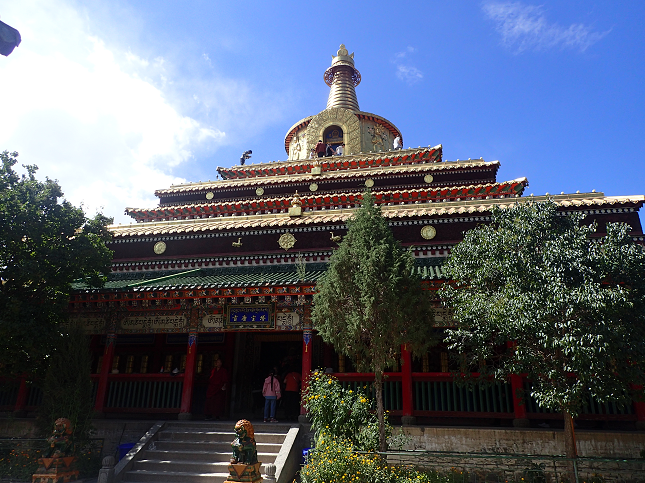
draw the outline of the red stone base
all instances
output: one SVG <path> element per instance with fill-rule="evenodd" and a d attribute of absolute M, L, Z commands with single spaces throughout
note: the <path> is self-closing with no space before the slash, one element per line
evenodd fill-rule
<path fill-rule="evenodd" d="M 59 457 L 57 458 L 41 458 L 37 461 L 40 465 L 36 473 L 32 475 L 32 483 L 67 483 L 78 479 L 79 471 L 72 468 L 76 461 L 76 457 Z"/>

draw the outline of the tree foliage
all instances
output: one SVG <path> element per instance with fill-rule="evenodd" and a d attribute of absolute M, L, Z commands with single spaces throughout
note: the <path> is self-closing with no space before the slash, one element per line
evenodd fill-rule
<path fill-rule="evenodd" d="M 39 409 L 37 422 L 39 430 L 43 436 L 48 436 L 54 427 L 54 422 L 59 418 L 66 418 L 71 421 L 73 429 L 72 438 L 74 442 L 76 451 L 83 449 L 89 442 L 93 409 L 91 373 L 91 356 L 89 346 L 89 339 L 80 326 L 72 324 L 63 328 L 54 341 L 54 347 L 44 381 L 42 404 Z"/>
<path fill-rule="evenodd" d="M 466 366 L 477 367 L 483 377 L 504 380 L 511 374 L 527 374 L 532 383 L 531 395 L 541 407 L 565 412 L 565 419 L 579 415 L 590 396 L 599 402 L 616 401 L 629 404 L 634 394 L 633 384 L 645 383 L 645 254 L 643 247 L 633 242 L 628 225 L 607 223 L 607 235 L 601 238 L 595 235 L 597 224 L 581 225 L 584 214 L 560 214 L 554 202 L 526 202 L 505 210 L 493 209 L 491 224 L 480 226 L 466 233 L 463 241 L 454 248 L 445 266 L 448 276 L 457 282 L 445 286 L 441 294 L 453 311 L 459 328 L 448 331 L 449 346 L 462 354 Z"/>
<path fill-rule="evenodd" d="M 403 249 L 393 235 L 379 207 L 375 206 L 370 192 L 365 191 L 361 207 L 347 223 L 348 232 L 331 258 L 329 268 L 318 284 L 312 312 L 313 325 L 325 341 L 332 344 L 338 352 L 351 357 L 355 362 L 359 371 L 374 371 L 381 449 L 385 449 L 385 432 L 382 395 L 382 379 L 385 368 L 395 362 L 403 343 L 414 353 L 425 351 L 433 339 L 432 327 L 433 317 L 429 294 L 421 289 L 420 278 L 416 274 L 413 255 L 408 251 Z"/>
<path fill-rule="evenodd" d="M 111 260 L 111 252 L 104 244 L 110 238 L 106 226 L 113 221 L 100 214 L 88 219 L 81 209 L 62 199 L 63 193 L 58 183 L 48 178 L 44 182 L 36 179 L 37 166 L 25 166 L 26 174 L 20 175 L 14 170 L 18 154 L 5 152 L 0 153 L 0 307 L 0 366 L 5 374 L 41 369 L 52 346 L 57 324 L 64 320 L 73 281 L 80 279 L 93 286 L 103 285 Z"/>

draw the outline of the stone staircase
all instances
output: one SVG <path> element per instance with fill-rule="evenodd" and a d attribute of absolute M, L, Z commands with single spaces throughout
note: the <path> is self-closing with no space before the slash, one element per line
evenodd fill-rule
<path fill-rule="evenodd" d="M 124 474 L 121 480 L 124 483 L 144 482 L 153 483 L 185 483 L 198 482 L 221 483 L 228 477 L 228 465 L 232 452 L 230 444 L 234 437 L 233 429 L 235 422 L 209 422 L 171 421 L 166 423 L 152 446 L 154 448 L 144 450 L 142 457 L 136 461 L 131 469 Z M 254 423 L 254 428 L 258 454 L 258 460 L 264 464 L 274 463 L 277 455 L 290 428 L 288 424 L 272 423 Z"/>

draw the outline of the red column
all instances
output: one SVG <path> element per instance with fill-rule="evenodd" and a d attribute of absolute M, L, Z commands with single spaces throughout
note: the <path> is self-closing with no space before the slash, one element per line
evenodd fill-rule
<path fill-rule="evenodd" d="M 526 407 L 524 403 L 523 392 L 523 380 L 522 376 L 516 375 L 511 375 L 510 379 L 512 391 L 514 414 L 515 417 L 513 423 L 514 427 L 529 427 L 529 421 L 526 414 Z"/>
<path fill-rule="evenodd" d="M 645 402 L 633 400 L 633 406 L 637 419 L 636 426 L 638 430 L 645 430 Z M 640 391 L 643 387 L 639 385 L 631 385 L 632 390 Z"/>
<path fill-rule="evenodd" d="M 107 334 L 106 343 L 103 356 L 101 369 L 95 403 L 95 412 L 102 413 L 104 408 L 105 398 L 107 392 L 108 376 L 111 370 L 116 342 L 116 334 L 112 333 L 111 334 Z"/>
<path fill-rule="evenodd" d="M 303 329 L 302 368 L 302 393 L 304 393 L 307 387 L 309 377 L 311 373 L 312 359 L 312 346 L 313 334 L 311 329 Z M 301 408 L 300 413 L 305 415 L 306 411 L 301 399 Z"/>
<path fill-rule="evenodd" d="M 26 377 L 23 375 L 20 379 L 20 384 L 14 409 L 14 417 L 26 417 L 26 405 L 28 393 L 28 388 L 26 382 Z"/>
<path fill-rule="evenodd" d="M 401 362 L 402 384 L 402 417 L 411 417 L 413 412 L 413 396 L 412 373 L 412 361 L 411 354 L 407 349 L 407 345 L 401 345 Z"/>
<path fill-rule="evenodd" d="M 307 386 L 308 380 L 311 374 L 312 362 L 313 334 L 311 318 L 311 305 L 305 305 L 304 308 L 303 333 L 302 358 L 302 389 L 301 394 L 305 393 Z M 301 397 L 301 405 L 300 414 L 307 414 Z"/>
<path fill-rule="evenodd" d="M 197 352 L 197 332 L 191 332 L 190 331 L 188 341 L 186 363 L 184 375 L 181 407 L 178 419 L 183 420 L 188 420 L 192 417 L 191 412 L 192 398 L 196 356 Z"/>

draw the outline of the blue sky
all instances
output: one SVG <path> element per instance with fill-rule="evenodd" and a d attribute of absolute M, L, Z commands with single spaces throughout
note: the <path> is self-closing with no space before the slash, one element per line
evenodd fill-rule
<path fill-rule="evenodd" d="M 19 151 L 21 162 L 40 165 L 40 173 L 59 180 L 69 200 L 91 212 L 101 208 L 120 223 L 131 221 L 122 214 L 125 206 L 148 207 L 156 205 L 154 190 L 179 182 L 215 179 L 217 166 L 232 166 L 245 149 L 253 149 L 253 162 L 287 159 L 283 142 L 287 129 L 300 119 L 324 110 L 329 90 L 322 78 L 341 42 L 355 55 L 356 66 L 363 76 L 357 92 L 360 109 L 386 117 L 402 131 L 405 147 L 443 144 L 445 160 L 476 158 L 501 161 L 498 180 L 529 177 L 528 195 L 597 190 L 609 195 L 645 194 L 645 162 L 640 151 L 645 135 L 645 28 L 645 1 L 587 1 L 500 2 L 496 1 L 350 2 L 164 1 L 22 0 L 0 4 L 0 19 L 21 31 L 23 42 L 9 57 L 0 57 L 0 150 Z"/>

